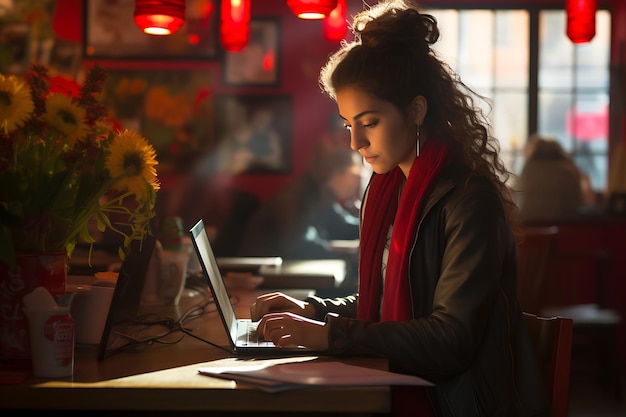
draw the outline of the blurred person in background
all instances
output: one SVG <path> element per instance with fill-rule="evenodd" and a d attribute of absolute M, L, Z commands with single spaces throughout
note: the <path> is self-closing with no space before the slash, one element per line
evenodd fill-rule
<path fill-rule="evenodd" d="M 588 176 L 581 172 L 571 157 L 556 139 L 533 134 L 529 139 L 524 151 L 526 159 L 522 170 L 513 187 L 516 196 L 521 218 L 524 222 L 562 220 L 571 219 L 579 216 L 582 208 L 594 204 L 595 199 Z"/>
<path fill-rule="evenodd" d="M 341 257 L 332 250 L 331 240 L 357 240 L 359 233 L 359 217 L 346 209 L 342 203 L 360 199 L 362 162 L 358 154 L 346 147 L 331 147 L 319 142 L 314 145 L 305 170 L 291 182 L 277 192 L 265 202 L 250 221 L 243 240 L 240 256 L 280 256 L 286 259 L 324 259 Z"/>

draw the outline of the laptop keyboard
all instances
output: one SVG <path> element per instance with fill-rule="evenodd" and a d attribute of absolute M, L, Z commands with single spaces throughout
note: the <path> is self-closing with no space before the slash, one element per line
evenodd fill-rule
<path fill-rule="evenodd" d="M 248 324 L 247 335 L 247 343 L 250 344 L 257 344 L 260 342 L 259 337 L 257 331 L 258 322 L 251 322 Z"/>
<path fill-rule="evenodd" d="M 257 332 L 258 322 L 252 322 L 248 321 L 245 325 L 247 330 L 244 332 L 239 332 L 237 343 L 238 346 L 244 346 L 248 347 L 252 346 L 269 347 L 275 345 L 270 341 L 264 341 Z M 244 323 L 238 322 L 243 327 Z"/>

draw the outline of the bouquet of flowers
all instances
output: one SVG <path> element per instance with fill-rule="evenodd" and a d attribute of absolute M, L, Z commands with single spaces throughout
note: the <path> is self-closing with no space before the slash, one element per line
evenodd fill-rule
<path fill-rule="evenodd" d="M 95 243 L 88 226 L 94 218 L 99 231 L 111 230 L 124 237 L 118 253 L 123 260 L 132 240 L 142 240 L 150 232 L 150 220 L 154 215 L 154 207 L 159 184 L 155 167 L 157 163 L 155 149 L 138 133 L 128 130 L 116 130 L 100 98 L 106 76 L 105 70 L 96 65 L 90 69 L 82 86 L 57 77 L 50 77 L 45 67 L 34 64 L 23 79 L 13 75 L 0 74 L 0 261 L 13 267 L 17 252 L 37 252 L 66 251 L 69 259 L 78 242 Z"/>

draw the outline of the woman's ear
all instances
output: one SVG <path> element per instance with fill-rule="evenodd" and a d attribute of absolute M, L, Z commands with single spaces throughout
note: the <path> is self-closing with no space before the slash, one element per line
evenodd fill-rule
<path fill-rule="evenodd" d="M 427 111 L 427 101 L 424 96 L 419 95 L 415 96 L 411 103 L 411 117 L 413 122 L 418 126 L 422 125 L 426 115 Z"/>

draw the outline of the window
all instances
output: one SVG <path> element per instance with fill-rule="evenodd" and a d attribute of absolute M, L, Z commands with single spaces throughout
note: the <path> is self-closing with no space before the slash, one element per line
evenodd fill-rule
<path fill-rule="evenodd" d="M 575 45 L 565 35 L 566 16 L 564 10 L 510 9 L 429 9 L 423 11 L 436 16 L 441 32 L 440 40 L 434 46 L 435 51 L 458 73 L 467 85 L 491 101 L 491 107 L 484 107 L 491 120 L 494 134 L 500 141 L 503 161 L 512 172 L 519 173 L 523 162 L 523 147 L 529 135 L 533 133 L 554 137 L 573 155 L 577 164 L 591 178 L 594 189 L 601 190 L 606 187 L 608 166 L 608 125 L 610 42 L 610 12 L 600 9 L 596 16 L 596 35 L 591 43 Z"/>
<path fill-rule="evenodd" d="M 565 23 L 564 12 L 555 11 L 542 11 L 539 16 L 538 121 L 538 131 L 557 138 L 565 148 L 572 153 L 577 164 L 591 179 L 594 189 L 603 189 L 606 184 L 608 165 L 608 128 L 610 41 L 610 17 L 607 11 L 599 11 L 596 16 L 596 35 L 590 43 L 575 45 L 565 36 Z"/>

